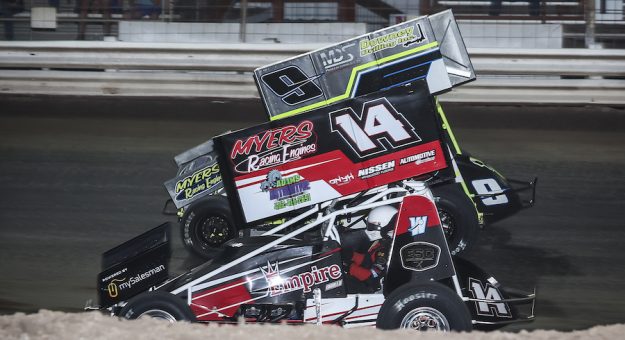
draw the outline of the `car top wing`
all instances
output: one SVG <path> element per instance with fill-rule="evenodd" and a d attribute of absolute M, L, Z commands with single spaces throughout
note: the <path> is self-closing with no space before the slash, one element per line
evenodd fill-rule
<path fill-rule="evenodd" d="M 407 84 L 420 79 L 426 79 L 430 94 L 436 95 L 447 91 L 454 87 L 475 79 L 475 74 L 457 25 L 450 9 L 434 15 L 421 17 L 376 31 L 292 58 L 258 68 L 254 72 L 254 77 L 270 121 L 279 119 L 333 104 L 351 98 Z"/>

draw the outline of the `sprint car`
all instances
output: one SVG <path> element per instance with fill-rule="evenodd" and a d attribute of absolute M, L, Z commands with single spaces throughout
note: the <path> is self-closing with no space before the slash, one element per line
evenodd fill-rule
<path fill-rule="evenodd" d="M 242 236 L 227 241 L 215 259 L 182 274 L 169 277 L 169 224 L 164 224 L 103 254 L 103 271 L 98 275 L 99 307 L 89 307 L 129 319 L 151 317 L 172 321 L 235 323 L 240 322 L 302 324 L 332 324 L 344 327 L 376 326 L 382 329 L 404 329 L 450 331 L 491 330 L 513 322 L 532 321 L 535 295 L 505 289 L 491 276 L 472 263 L 451 255 L 445 239 L 434 198 L 424 182 L 402 181 L 374 188 L 319 204 L 257 237 Z M 355 274 L 353 256 L 359 242 L 348 242 L 356 231 L 350 227 L 364 216 L 368 224 L 367 230 L 378 230 L 378 237 L 386 244 L 377 250 L 375 261 L 376 277 L 364 282 Z M 392 212 L 380 224 L 373 216 L 380 209 Z"/>
<path fill-rule="evenodd" d="M 513 215 L 523 209 L 534 206 L 537 177 L 530 181 L 525 181 L 507 178 L 491 166 L 460 149 L 442 109 L 439 104 L 437 109 L 441 126 L 445 126 L 444 142 L 452 156 L 457 171 L 454 175 L 435 173 L 431 173 L 427 179 L 434 194 L 444 230 L 452 255 L 456 255 L 469 251 L 477 242 L 479 230 L 489 225 Z M 225 195 L 219 175 L 219 169 L 212 151 L 212 142 L 208 141 L 175 157 L 178 168 L 176 177 L 165 183 L 173 198 L 167 201 L 163 211 L 166 215 L 178 215 L 180 235 L 184 245 L 191 253 L 206 259 L 210 259 L 217 254 L 224 243 L 237 236 L 240 230 L 234 224 L 232 214 L 226 200 L 218 195 Z M 192 195 L 195 199 L 177 209 L 172 208 L 171 203 L 186 190 L 202 180 L 210 183 Z M 247 227 L 261 230 L 272 227 L 277 221 L 269 220 Z M 353 174 L 334 178 L 335 183 L 345 183 L 353 179 Z M 212 188 L 215 189 L 210 195 L 201 195 Z"/>
<path fill-rule="evenodd" d="M 340 105 L 348 107 L 354 99 L 425 81 L 428 91 L 422 95 L 430 97 L 473 80 L 475 75 L 459 31 L 450 10 L 433 15 L 419 18 L 257 69 L 253 74 L 270 122 L 278 122 L 292 116 L 308 116 L 321 110 L 330 113 Z M 415 179 L 427 181 L 435 195 L 444 231 L 453 255 L 467 251 L 476 243 L 479 229 L 534 205 L 536 179 L 526 182 L 506 178 L 492 167 L 464 152 L 455 138 L 441 105 L 434 98 L 434 106 L 427 109 L 435 125 L 429 127 L 440 131 L 441 151 L 449 154 L 450 169 L 412 175 Z M 179 216 L 180 231 L 184 245 L 193 253 L 207 259 L 216 255 L 223 244 L 238 235 L 242 228 L 254 228 L 262 231 L 288 219 L 289 215 L 243 224 L 235 223 L 235 218 L 226 199 L 214 195 L 225 195 L 216 154 L 213 149 L 213 142 L 210 140 L 175 157 L 178 168 L 176 177 L 164 183 L 176 210 L 167 203 L 163 211 Z M 332 187 L 347 185 L 356 177 L 354 172 L 345 172 L 327 180 Z M 376 134 L 375 122 L 368 128 L 374 132 L 373 149 L 380 145 L 392 148 L 392 143 L 384 133 Z M 341 124 L 353 126 L 358 119 L 357 115 L 351 120 L 337 121 L 331 132 L 340 133 Z M 430 155 L 414 155 L 416 162 L 430 160 Z"/>
<path fill-rule="evenodd" d="M 519 207 L 524 205 L 506 180 L 486 165 L 461 153 L 434 96 L 475 77 L 450 11 L 442 15 L 424 17 L 257 70 L 255 76 L 270 118 L 269 122 L 216 136 L 207 142 L 176 157 L 181 174 L 165 184 L 177 208 L 183 208 L 182 231 L 186 246 L 199 254 L 210 252 L 212 261 L 170 277 L 170 247 L 169 224 L 164 224 L 103 254 L 102 271 L 98 277 L 99 306 L 93 308 L 126 318 L 154 317 L 167 320 L 230 323 L 235 321 L 334 324 L 345 327 L 374 326 L 383 329 L 449 330 L 493 329 L 510 323 L 534 320 L 534 295 L 503 288 L 494 277 L 455 254 L 471 245 L 460 223 L 477 220 L 476 199 L 481 201 L 481 212 L 496 211 L 492 206 Z M 463 71 L 449 65 L 451 59 L 464 67 Z M 344 57 L 328 59 L 330 52 Z M 456 233 L 463 236 L 457 241 L 453 238 Z"/>

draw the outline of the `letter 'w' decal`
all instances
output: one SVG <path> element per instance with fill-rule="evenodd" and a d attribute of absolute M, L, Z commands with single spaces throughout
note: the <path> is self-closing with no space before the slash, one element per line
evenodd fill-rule
<path fill-rule="evenodd" d="M 426 216 L 421 216 L 417 217 L 409 217 L 410 223 L 409 231 L 410 231 L 412 236 L 420 235 L 421 234 L 425 233 L 425 230 L 427 225 L 427 221 L 428 217 Z"/>

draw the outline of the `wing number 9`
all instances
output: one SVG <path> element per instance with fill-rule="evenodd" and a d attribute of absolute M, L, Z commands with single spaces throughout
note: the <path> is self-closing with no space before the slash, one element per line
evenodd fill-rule
<path fill-rule="evenodd" d="M 493 178 L 484 179 L 476 180 L 471 182 L 476 191 L 480 195 L 494 195 L 486 198 L 482 198 L 483 205 L 489 206 L 503 204 L 508 203 L 507 195 L 503 194 L 503 190 L 499 184 Z"/>
<path fill-rule="evenodd" d="M 264 84 L 273 92 L 285 103 L 289 105 L 295 105 L 304 102 L 322 95 L 322 90 L 299 68 L 295 66 L 288 66 L 288 67 L 263 75 L 261 78 Z"/>

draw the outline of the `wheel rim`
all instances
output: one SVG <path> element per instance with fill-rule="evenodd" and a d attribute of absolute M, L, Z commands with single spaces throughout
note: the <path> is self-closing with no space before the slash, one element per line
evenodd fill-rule
<path fill-rule="evenodd" d="M 175 317 L 171 314 L 168 312 L 162 310 L 155 309 L 146 311 L 139 315 L 138 319 L 143 318 L 152 318 L 167 321 L 171 323 L 173 323 L 177 321 Z"/>
<path fill-rule="evenodd" d="M 444 210 L 440 210 L 438 211 L 441 222 L 441 225 L 443 229 L 446 239 L 449 240 L 453 238 L 456 228 L 455 220 L 452 215 L 448 212 Z"/>
<path fill-rule="evenodd" d="M 224 218 L 220 216 L 208 216 L 202 223 L 199 229 L 199 237 L 208 245 L 212 247 L 217 247 L 221 245 L 230 239 L 230 230 L 228 221 Z"/>
<path fill-rule="evenodd" d="M 409 312 L 403 319 L 400 325 L 400 328 L 405 329 L 409 329 L 421 331 L 441 331 L 443 332 L 450 331 L 449 323 L 444 315 L 439 311 L 433 308 L 427 307 L 419 307 Z"/>

